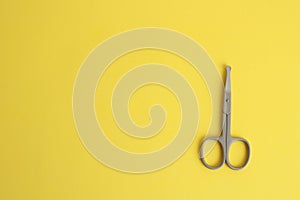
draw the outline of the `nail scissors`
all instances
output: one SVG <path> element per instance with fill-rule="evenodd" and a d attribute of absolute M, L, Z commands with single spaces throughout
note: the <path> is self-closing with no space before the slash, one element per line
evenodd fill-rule
<path fill-rule="evenodd" d="M 218 137 L 209 137 L 204 140 L 201 146 L 200 151 L 200 158 L 202 162 L 207 168 L 212 169 L 212 170 L 217 169 L 224 165 L 225 161 L 227 165 L 227 166 L 232 169 L 234 170 L 238 170 L 242 169 L 248 164 L 250 156 L 250 145 L 248 141 L 243 138 L 236 137 L 232 137 L 230 133 L 231 123 L 231 86 L 230 75 L 231 67 L 227 65 L 226 70 L 226 79 L 224 91 L 223 108 L 223 114 L 222 131 L 220 136 Z M 207 163 L 204 158 L 204 147 L 207 141 L 214 141 L 218 142 L 221 146 L 222 152 L 222 162 L 218 165 L 216 166 L 212 166 Z M 232 143 L 237 142 L 237 141 L 242 142 L 246 145 L 247 151 L 247 156 L 245 161 L 242 166 L 234 166 L 230 163 L 229 156 L 229 150 Z"/>

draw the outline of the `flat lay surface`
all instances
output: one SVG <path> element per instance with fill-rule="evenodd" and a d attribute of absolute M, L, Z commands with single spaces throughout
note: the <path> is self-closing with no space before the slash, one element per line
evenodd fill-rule
<path fill-rule="evenodd" d="M 17 1 L 1 1 L 0 6 L 0 48 L 1 62 L 0 84 L 1 88 L 0 109 L 0 126 L 1 130 L 0 151 L 0 199 L 173 199 L 299 199 L 300 160 L 299 93 L 300 56 L 299 52 L 300 42 L 300 2 L 295 0 L 279 1 L 266 0 L 240 1 L 236 0 L 220 1 L 160 1 L 156 0 L 150 1 L 55 1 L 15 0 Z M 209 93 L 203 79 L 188 62 L 177 56 L 167 52 L 148 49 L 133 52 L 121 57 L 113 63 L 100 80 L 95 94 L 95 106 L 97 117 L 107 136 L 114 144 L 128 151 L 141 153 L 155 151 L 171 141 L 175 135 L 180 123 L 180 106 L 174 94 L 159 85 L 145 86 L 133 95 L 129 103 L 129 109 L 133 121 L 140 125 L 147 125 L 150 121 L 147 111 L 155 103 L 161 103 L 167 112 L 167 121 L 159 134 L 149 139 L 136 139 L 121 132 L 113 122 L 112 114 L 108 105 L 108 95 L 121 75 L 135 66 L 145 63 L 161 63 L 172 67 L 186 77 L 197 96 L 200 114 L 200 118 L 197 134 L 191 145 L 179 159 L 169 166 L 154 172 L 139 174 L 124 173 L 110 168 L 97 161 L 86 149 L 78 136 L 73 117 L 72 106 L 72 97 L 75 79 L 82 63 L 92 50 L 100 43 L 108 38 L 121 32 L 142 27 L 160 27 L 174 30 L 186 35 L 204 47 L 216 65 L 220 74 L 225 82 L 225 64 L 232 66 L 231 81 L 232 99 L 231 132 L 233 136 L 246 138 L 251 146 L 251 157 L 247 167 L 239 171 L 232 170 L 225 165 L 217 170 L 207 169 L 199 160 L 199 149 L 210 124 L 212 107 Z M 244 156 L 244 147 L 238 144 L 233 147 L 233 163 L 238 163 Z M 215 162 L 213 155 L 208 161 Z"/>

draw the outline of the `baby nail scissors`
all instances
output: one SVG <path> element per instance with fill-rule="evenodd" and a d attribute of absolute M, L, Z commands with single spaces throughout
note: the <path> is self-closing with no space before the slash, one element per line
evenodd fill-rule
<path fill-rule="evenodd" d="M 227 65 L 226 70 L 226 79 L 224 91 L 223 113 L 222 132 L 220 136 L 218 137 L 209 137 L 204 140 L 201 146 L 200 151 L 200 158 L 202 162 L 207 168 L 212 169 L 217 169 L 224 165 L 225 162 L 228 166 L 228 167 L 234 170 L 239 170 L 243 168 L 248 164 L 250 156 L 250 145 L 248 141 L 243 138 L 236 137 L 232 137 L 230 133 L 231 119 L 231 86 L 230 75 L 231 67 Z M 222 152 L 222 161 L 219 165 L 215 166 L 212 166 L 207 163 L 204 158 L 204 147 L 206 142 L 208 142 L 209 141 L 214 141 L 218 142 L 221 146 Z M 248 153 L 245 161 L 243 165 L 238 167 L 231 164 L 229 160 L 229 150 L 232 143 L 237 142 L 237 141 L 242 142 L 246 145 L 247 151 Z"/>

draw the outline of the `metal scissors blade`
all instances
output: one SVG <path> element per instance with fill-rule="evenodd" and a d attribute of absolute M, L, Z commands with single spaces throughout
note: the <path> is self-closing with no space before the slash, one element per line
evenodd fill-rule
<path fill-rule="evenodd" d="M 230 74 L 231 68 L 232 67 L 228 66 L 226 68 L 226 77 L 224 90 L 223 111 L 224 114 L 230 114 L 231 112 L 231 85 Z"/>
<path fill-rule="evenodd" d="M 232 137 L 230 133 L 231 127 L 231 81 L 230 77 L 231 67 L 227 65 L 226 70 L 226 77 L 224 90 L 223 109 L 223 113 L 222 132 L 220 136 L 218 137 L 209 137 L 204 140 L 201 146 L 200 151 L 200 158 L 202 162 L 207 168 L 212 169 L 217 169 L 221 167 L 225 162 L 228 166 L 228 167 L 234 170 L 239 170 L 243 168 L 248 164 L 250 157 L 250 145 L 246 139 L 242 138 Z M 204 158 L 204 147 L 206 142 L 208 142 L 209 141 L 214 141 L 218 142 L 221 146 L 222 152 L 222 160 L 220 164 L 216 166 L 212 166 L 207 163 Z M 247 150 L 248 154 L 247 155 L 246 160 L 242 166 L 237 167 L 231 164 L 229 160 L 229 150 L 232 143 L 237 142 L 237 141 L 242 142 L 246 145 Z"/>

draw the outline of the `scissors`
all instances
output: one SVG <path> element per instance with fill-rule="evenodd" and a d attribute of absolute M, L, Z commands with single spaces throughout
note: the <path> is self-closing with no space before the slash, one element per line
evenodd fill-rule
<path fill-rule="evenodd" d="M 226 70 L 226 79 L 224 91 L 223 108 L 223 114 L 222 131 L 220 136 L 218 137 L 209 137 L 204 140 L 201 146 L 200 151 L 200 158 L 203 164 L 208 168 L 214 170 L 219 168 L 224 165 L 225 161 L 227 165 L 227 166 L 232 169 L 234 170 L 238 170 L 242 169 L 248 164 L 250 156 L 250 145 L 248 141 L 243 138 L 236 137 L 232 137 L 230 133 L 231 123 L 231 86 L 230 75 L 231 67 L 227 65 Z M 207 163 L 204 158 L 204 147 L 207 141 L 214 141 L 218 142 L 221 146 L 222 152 L 222 161 L 219 165 L 215 166 L 212 166 Z M 237 141 L 242 142 L 246 145 L 247 150 L 248 154 L 247 155 L 246 160 L 243 165 L 238 167 L 231 164 L 229 158 L 229 150 L 232 143 L 237 142 Z"/>

